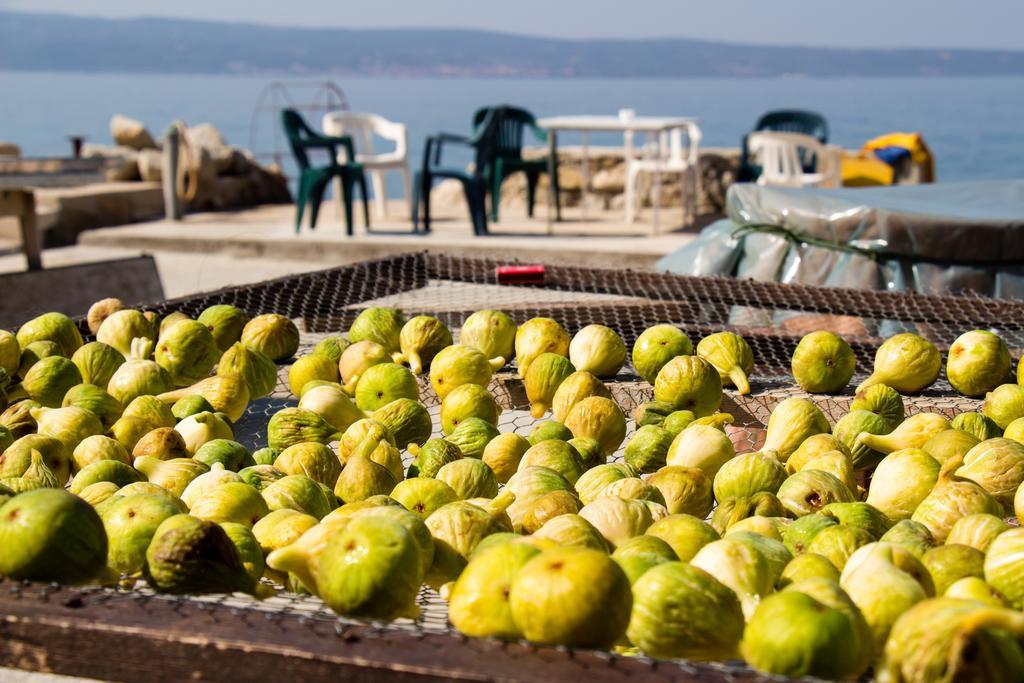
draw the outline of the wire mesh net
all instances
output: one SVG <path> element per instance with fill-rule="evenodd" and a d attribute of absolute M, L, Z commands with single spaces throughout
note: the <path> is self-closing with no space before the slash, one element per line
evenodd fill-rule
<path fill-rule="evenodd" d="M 600 323 L 618 331 L 629 348 L 645 328 L 662 322 L 677 325 L 693 339 L 728 328 L 744 335 L 754 351 L 755 365 L 748 397 L 727 389 L 721 410 L 736 417 L 727 430 L 739 453 L 758 449 L 763 442 L 766 422 L 773 406 L 792 395 L 812 398 L 833 421 L 848 411 L 852 395 L 810 396 L 793 385 L 788 364 L 801 335 L 821 328 L 841 334 L 855 350 L 859 378 L 871 368 L 874 350 L 884 337 L 900 331 L 915 331 L 944 349 L 960 334 L 971 329 L 991 329 L 1007 340 L 1015 359 L 1024 345 L 1024 303 L 972 297 L 956 297 L 808 287 L 720 278 L 696 278 L 629 271 L 547 266 L 542 285 L 499 285 L 494 272 L 501 262 L 430 254 L 415 254 L 362 263 L 169 301 L 147 307 L 163 315 L 177 310 L 193 316 L 212 304 L 234 304 L 251 314 L 274 312 L 293 318 L 303 332 L 300 355 L 326 336 L 343 332 L 362 309 L 371 306 L 399 307 L 406 316 L 429 314 L 439 317 L 455 332 L 468 315 L 483 308 L 503 309 L 519 322 L 535 316 L 554 317 L 572 333 L 589 324 Z M 205 602 L 231 609 L 293 615 L 345 624 L 351 621 L 335 615 L 317 598 L 282 592 L 262 603 L 242 596 L 164 597 L 142 588 L 131 592 L 142 599 Z M 235 425 L 236 439 L 252 450 L 266 444 L 266 423 L 277 410 L 297 404 L 288 387 L 286 366 L 280 368 L 278 387 L 271 396 L 254 402 Z M 513 366 L 496 374 L 489 387 L 503 408 L 498 430 L 528 434 L 537 421 L 527 412 L 529 402 Z M 419 595 L 420 617 L 377 626 L 384 631 L 451 633 L 445 604 L 435 591 L 425 587 Z M 906 399 L 908 413 L 937 411 L 949 416 L 979 408 L 979 401 L 956 395 L 942 377 L 929 391 Z M 652 387 L 627 367 L 607 385 L 627 416 L 652 396 Z M 429 408 L 439 431 L 439 401 L 426 380 L 421 378 L 421 399 Z M 718 671 L 750 672 L 735 663 L 711 668 Z M 682 670 L 700 672 L 700 666 L 675 661 Z M 630 420 L 626 442 L 635 427 Z M 622 459 L 622 448 L 611 459 Z"/>

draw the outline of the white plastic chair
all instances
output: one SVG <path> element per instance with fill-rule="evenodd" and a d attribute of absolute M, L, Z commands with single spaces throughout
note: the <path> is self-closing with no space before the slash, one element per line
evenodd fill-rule
<path fill-rule="evenodd" d="M 647 154 L 644 158 L 627 160 L 627 176 L 625 186 L 626 223 L 635 223 L 638 207 L 637 184 L 640 173 L 678 173 L 683 175 L 684 183 L 688 184 L 689 193 L 684 190 L 683 202 L 686 221 L 696 219 L 698 198 L 700 191 L 699 147 L 702 139 L 702 133 L 696 123 L 691 123 L 685 128 L 674 128 L 668 134 L 667 155 L 663 153 L 666 147 L 664 139 L 658 139 L 654 156 Z M 684 129 L 687 139 L 687 145 L 685 149 L 682 140 Z M 658 202 L 659 198 L 654 196 L 653 201 Z"/>
<path fill-rule="evenodd" d="M 387 216 L 387 204 L 384 172 L 396 170 L 402 172 L 404 193 L 411 214 L 411 178 L 408 160 L 408 138 L 405 124 L 391 121 L 375 114 L 343 111 L 325 113 L 322 122 L 323 131 L 329 135 L 348 135 L 352 137 L 356 152 L 356 160 L 370 173 L 376 210 L 380 216 Z M 375 136 L 394 143 L 394 151 L 375 153 L 373 142 Z M 345 152 L 339 152 L 339 162 L 345 163 L 348 159 L 340 158 Z"/>
<path fill-rule="evenodd" d="M 797 133 L 775 132 L 755 132 L 748 135 L 748 147 L 752 155 L 757 157 L 762 168 L 762 172 L 756 182 L 763 186 L 806 187 L 838 187 L 841 183 L 841 148 L 833 145 L 824 145 L 815 137 Z M 817 161 L 817 170 L 813 173 L 804 172 L 801 162 L 801 150 L 807 155 L 814 155 Z"/>

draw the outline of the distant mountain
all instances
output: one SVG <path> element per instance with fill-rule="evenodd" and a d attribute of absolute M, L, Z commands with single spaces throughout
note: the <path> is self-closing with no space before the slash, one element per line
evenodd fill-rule
<path fill-rule="evenodd" d="M 1024 75 L 1024 52 L 999 50 L 884 49 L 846 49 L 743 45 L 687 39 L 628 40 L 567 40 L 471 30 L 417 29 L 360 30 L 336 28 L 304 28 L 152 18 L 115 20 L 56 14 L 0 12 L 0 69 L 105 72 L 248 73 L 318 73 L 435 76 L 576 77 L 704 77 L 993 76 Z"/>

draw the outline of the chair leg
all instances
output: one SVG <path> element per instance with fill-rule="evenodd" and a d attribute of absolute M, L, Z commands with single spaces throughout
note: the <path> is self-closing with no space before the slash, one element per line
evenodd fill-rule
<path fill-rule="evenodd" d="M 353 236 L 353 194 L 354 178 L 347 173 L 342 179 L 344 202 L 346 232 L 348 236 Z"/>
<path fill-rule="evenodd" d="M 528 217 L 532 218 L 534 214 L 534 209 L 536 189 L 539 178 L 539 172 L 530 172 L 526 174 L 527 176 L 527 209 Z"/>
<path fill-rule="evenodd" d="M 411 217 L 415 224 L 415 208 L 412 195 L 412 185 L 410 177 L 410 170 L 407 164 L 401 168 L 404 195 Z"/>
<path fill-rule="evenodd" d="M 430 232 L 430 188 L 432 181 L 432 176 L 427 172 L 418 172 L 415 185 L 415 192 L 417 196 L 415 203 L 416 208 L 414 212 L 417 218 L 419 218 L 419 207 L 422 203 L 422 221 L 423 227 L 422 231 L 425 235 Z"/>
<path fill-rule="evenodd" d="M 627 171 L 624 202 L 626 211 L 625 220 L 627 224 L 632 224 L 636 220 L 637 189 L 638 173 L 636 167 L 630 167 Z"/>
<path fill-rule="evenodd" d="M 553 187 L 553 192 L 555 204 L 556 219 L 560 221 L 561 217 L 560 187 L 559 178 L 557 156 L 553 164 L 554 171 L 553 176 L 549 180 Z"/>
<path fill-rule="evenodd" d="M 366 180 L 365 174 L 361 173 L 357 176 L 356 181 L 360 186 L 360 190 L 362 198 L 365 226 L 367 232 L 370 232 L 370 217 L 368 188 Z"/>
<path fill-rule="evenodd" d="M 326 188 L 330 180 L 323 180 L 319 182 L 312 183 L 309 191 L 310 211 L 310 226 L 313 230 L 316 225 L 320 208 Z"/>
<path fill-rule="evenodd" d="M 296 234 L 300 234 L 301 228 L 302 220 L 306 204 L 308 200 L 308 184 L 306 175 L 301 175 L 297 189 L 296 210 L 296 219 L 295 230 Z"/>
<path fill-rule="evenodd" d="M 471 220 L 473 224 L 474 234 L 478 236 L 483 236 L 488 234 L 487 222 L 486 199 L 486 191 L 484 185 L 477 183 L 464 183 L 464 189 Z"/>
<path fill-rule="evenodd" d="M 504 170 L 500 158 L 493 164 L 493 176 L 491 179 L 491 220 L 495 222 L 499 221 L 499 209 L 502 183 L 504 179 Z"/>
<path fill-rule="evenodd" d="M 374 195 L 374 201 L 377 212 L 380 217 L 387 216 L 387 204 L 385 180 L 383 171 L 376 170 L 372 172 L 372 183 Z M 367 220 L 367 225 L 370 223 Z"/>

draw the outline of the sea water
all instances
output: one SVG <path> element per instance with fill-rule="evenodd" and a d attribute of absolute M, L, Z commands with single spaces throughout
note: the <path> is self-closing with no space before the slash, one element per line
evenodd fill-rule
<path fill-rule="evenodd" d="M 439 131 L 469 134 L 472 114 L 480 106 L 499 103 L 517 104 L 539 115 L 614 114 L 625 107 L 639 115 L 698 117 L 707 147 L 735 147 L 763 111 L 780 108 L 802 108 L 821 112 L 829 121 L 831 142 L 855 149 L 874 136 L 893 131 L 920 131 L 935 153 L 939 181 L 1024 177 L 1024 78 L 658 79 L 517 79 L 320 76 L 300 74 L 303 81 L 332 80 L 345 92 L 351 110 L 377 113 L 408 125 L 412 169 L 420 165 L 424 136 Z M 273 112 L 253 112 L 261 91 L 278 76 L 67 73 L 0 71 L 0 139 L 18 143 L 26 156 L 69 155 L 68 135 L 83 135 L 91 142 L 110 144 L 109 118 L 118 112 L 143 121 L 156 136 L 177 118 L 191 124 L 211 121 L 231 143 L 265 153 L 287 151 Z M 592 136 L 592 144 L 621 144 L 621 136 Z M 579 136 L 563 135 L 565 144 L 579 144 Z M 318 126 L 320 113 L 310 114 L 311 123 Z M 455 156 L 453 163 L 464 163 L 468 156 Z M 298 94 L 309 100 L 311 90 Z"/>

